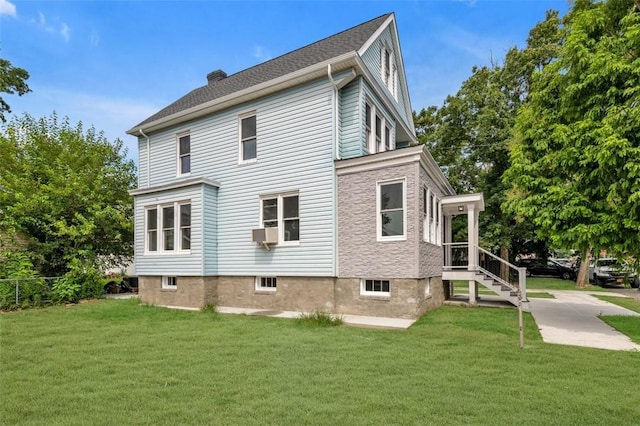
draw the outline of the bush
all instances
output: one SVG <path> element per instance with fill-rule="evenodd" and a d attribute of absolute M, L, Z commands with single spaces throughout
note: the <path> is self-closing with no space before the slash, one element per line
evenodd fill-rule
<path fill-rule="evenodd" d="M 103 281 L 100 273 L 92 264 L 85 263 L 78 259 L 73 259 L 68 264 L 69 270 L 62 279 L 66 283 L 61 285 L 61 289 L 71 294 L 74 287 L 79 286 L 79 292 L 77 296 L 78 300 L 87 299 L 91 299 L 101 297 L 103 293 Z"/>
<path fill-rule="evenodd" d="M 7 251 L 2 253 L 3 262 L 0 266 L 0 276 L 8 280 L 0 283 L 0 309 L 5 310 L 9 309 L 24 308 L 35 306 L 40 306 L 47 302 L 51 302 L 51 292 L 49 287 L 44 279 L 38 277 L 33 264 L 27 253 L 22 251 Z M 16 304 L 16 280 L 18 283 L 18 301 Z"/>
<path fill-rule="evenodd" d="M 52 289 L 54 297 L 54 300 L 58 303 L 75 303 L 79 301 L 81 289 L 81 285 L 77 283 L 71 278 L 66 276 L 55 281 Z"/>
<path fill-rule="evenodd" d="M 297 319 L 298 323 L 305 325 L 311 326 L 324 327 L 328 327 L 341 325 L 343 321 L 341 316 L 337 316 L 323 311 L 318 310 L 311 313 L 301 313 Z"/>

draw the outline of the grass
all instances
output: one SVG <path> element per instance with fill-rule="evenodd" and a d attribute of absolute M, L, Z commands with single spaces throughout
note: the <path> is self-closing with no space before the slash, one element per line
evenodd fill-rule
<path fill-rule="evenodd" d="M 608 324 L 629 337 L 633 342 L 640 344 L 640 317 L 624 316 L 601 316 L 600 318 Z M 595 296 L 600 299 L 617 305 L 623 307 L 632 311 L 640 313 L 640 301 L 632 298 L 611 296 Z"/>
<path fill-rule="evenodd" d="M 341 316 L 337 316 L 330 313 L 325 312 L 321 311 L 315 311 L 310 313 L 301 313 L 297 319 L 298 323 L 309 326 L 320 327 L 331 327 L 340 325 L 344 324 Z"/>
<path fill-rule="evenodd" d="M 564 280 L 556 278 L 542 277 L 528 277 L 526 280 L 527 289 L 563 290 L 567 290 L 596 291 L 606 291 L 608 290 L 601 287 L 588 284 L 585 288 L 578 288 L 575 282 L 570 280 Z"/>
<path fill-rule="evenodd" d="M 531 299 L 532 298 L 556 299 L 554 295 L 546 292 L 545 292 L 527 292 L 527 298 Z"/>
<path fill-rule="evenodd" d="M 344 327 L 306 327 L 294 320 L 171 310 L 138 304 L 134 299 L 28 310 L 0 315 L 0 378 L 2 397 L 0 416 L 3 424 L 39 425 L 186 424 L 443 424 L 635 424 L 640 417 L 640 407 L 637 403 L 639 353 L 619 352 L 544 344 L 530 315 L 525 313 L 525 350 L 518 348 L 517 310 L 444 306 L 427 314 L 406 332 Z"/>

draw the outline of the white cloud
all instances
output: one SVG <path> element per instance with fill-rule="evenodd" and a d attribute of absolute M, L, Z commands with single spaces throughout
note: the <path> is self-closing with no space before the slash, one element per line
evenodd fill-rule
<path fill-rule="evenodd" d="M 100 41 L 100 36 L 98 32 L 94 29 L 93 29 L 91 34 L 90 37 L 91 44 L 94 46 L 98 46 L 98 45 Z"/>
<path fill-rule="evenodd" d="M 261 61 L 266 61 L 272 59 L 272 56 L 270 52 L 263 47 L 261 46 L 254 46 L 253 52 L 253 56 L 256 58 Z"/>
<path fill-rule="evenodd" d="M 9 1 L 7 0 L 0 0 L 0 15 L 6 15 L 11 16 L 15 18 L 17 16 L 16 11 L 16 6 Z"/>
<path fill-rule="evenodd" d="M 59 18 L 53 18 L 54 23 L 49 23 L 47 19 L 43 13 L 39 11 L 38 16 L 38 20 L 32 19 L 29 21 L 34 24 L 35 24 L 47 33 L 59 35 L 67 42 L 69 41 L 71 33 L 71 29 L 66 22 L 59 22 Z"/>
<path fill-rule="evenodd" d="M 128 150 L 128 157 L 137 162 L 137 139 L 124 132 L 161 109 L 164 105 L 154 105 L 140 102 L 134 99 L 118 97 L 108 97 L 103 95 L 42 86 L 32 86 L 33 92 L 26 96 L 12 100 L 12 115 L 20 116 L 24 111 L 37 118 L 50 115 L 55 110 L 60 117 L 68 116 L 72 125 L 81 120 L 85 129 L 93 125 L 97 131 L 103 131 L 105 136 L 108 140 L 113 141 L 117 138 L 121 139 Z"/>

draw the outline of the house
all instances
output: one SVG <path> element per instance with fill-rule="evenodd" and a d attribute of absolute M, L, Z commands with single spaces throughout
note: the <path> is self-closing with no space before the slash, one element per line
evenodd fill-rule
<path fill-rule="evenodd" d="M 394 13 L 385 15 L 230 76 L 218 69 L 207 75 L 207 82 L 127 131 L 139 142 L 139 184 L 131 193 L 135 198 L 135 267 L 139 280 L 139 295 L 144 302 L 165 306 L 200 307 L 210 305 L 271 310 L 326 311 L 347 314 L 414 318 L 443 302 L 446 292 L 442 273 L 450 235 L 450 216 L 468 213 L 477 244 L 477 214 L 484 208 L 481 194 L 457 196 L 428 151 L 417 142 Z"/>

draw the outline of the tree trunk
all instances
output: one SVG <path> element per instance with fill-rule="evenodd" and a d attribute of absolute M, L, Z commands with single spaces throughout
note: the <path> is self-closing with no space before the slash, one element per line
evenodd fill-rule
<path fill-rule="evenodd" d="M 586 249 L 582 255 L 580 266 L 576 282 L 576 286 L 579 288 L 585 288 L 588 283 L 588 271 L 591 258 L 591 249 Z"/>
<path fill-rule="evenodd" d="M 502 263 L 501 266 L 501 272 L 500 274 L 502 279 L 508 282 L 509 282 L 509 268 L 506 264 Z M 507 262 L 509 261 L 509 256 L 508 247 L 504 245 L 503 244 L 500 248 L 500 258 Z"/>

